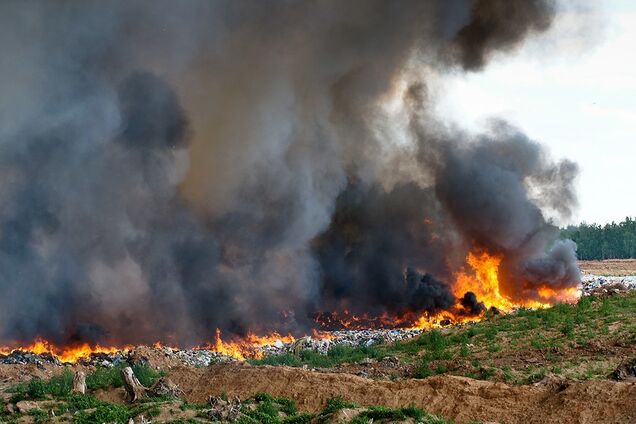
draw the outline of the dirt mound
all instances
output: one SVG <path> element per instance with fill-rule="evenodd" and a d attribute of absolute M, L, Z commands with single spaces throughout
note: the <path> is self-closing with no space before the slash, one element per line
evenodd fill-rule
<path fill-rule="evenodd" d="M 176 368 L 169 373 L 170 377 L 185 393 L 187 400 L 194 402 L 203 402 L 211 395 L 226 395 L 232 397 L 247 398 L 258 392 L 267 392 L 273 395 L 296 399 L 301 410 L 313 412 L 320 410 L 329 398 L 339 396 L 361 405 L 382 405 L 393 407 L 412 405 L 418 406 L 430 412 L 461 423 L 475 420 L 514 423 L 633 423 L 636 419 L 636 384 L 608 381 L 572 382 L 565 388 L 554 389 L 550 385 L 516 386 L 453 376 L 437 376 L 422 380 L 378 381 L 345 374 L 315 372 L 303 369 L 282 367 L 255 367 L 247 365 L 217 365 L 206 369 Z"/>

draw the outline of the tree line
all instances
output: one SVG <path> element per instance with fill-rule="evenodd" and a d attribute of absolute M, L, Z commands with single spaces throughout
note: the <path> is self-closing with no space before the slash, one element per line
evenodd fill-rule
<path fill-rule="evenodd" d="M 613 222 L 605 225 L 583 223 L 577 226 L 570 226 L 561 230 L 561 237 L 570 239 L 576 242 L 577 246 L 577 251 L 579 259 L 589 260 L 608 259 L 619 259 L 636 258 L 636 220 L 632 218 L 628 217 L 623 221 L 618 223 Z"/>

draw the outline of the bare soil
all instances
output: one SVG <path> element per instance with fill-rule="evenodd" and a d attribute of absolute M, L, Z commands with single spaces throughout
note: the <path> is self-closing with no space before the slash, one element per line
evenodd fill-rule
<path fill-rule="evenodd" d="M 632 276 L 636 275 L 636 259 L 616 259 L 614 260 L 601 260 L 579 261 L 579 267 L 583 273 L 604 276 Z"/>
<path fill-rule="evenodd" d="M 414 405 L 433 413 L 460 423 L 473 421 L 511 423 L 632 423 L 636 421 L 636 383 L 604 381 L 570 382 L 564 386 L 545 384 L 514 386 L 499 382 L 482 381 L 458 376 L 440 375 L 421 380 L 415 379 L 405 379 L 393 381 L 379 381 L 341 373 L 320 372 L 297 368 L 241 365 L 218 365 L 203 369 L 187 368 L 173 369 L 170 373 L 170 378 L 183 389 L 189 402 L 203 402 L 211 395 L 247 398 L 259 392 L 295 399 L 301 410 L 311 412 L 319 411 L 330 397 L 338 396 L 361 405 L 385 405 L 391 407 Z"/>
<path fill-rule="evenodd" d="M 363 406 L 384 405 L 389 407 L 416 406 L 457 423 L 484 422 L 537 424 L 542 423 L 636 423 L 636 383 L 605 380 L 583 381 L 552 380 L 550 376 L 534 385 L 513 385 L 449 375 L 440 375 L 422 379 L 375 380 L 348 374 L 287 367 L 257 366 L 238 363 L 216 365 L 206 368 L 172 367 L 167 375 L 184 391 L 186 400 L 193 403 L 205 403 L 210 396 L 224 396 L 246 399 L 260 392 L 267 392 L 274 396 L 295 399 L 301 412 L 317 412 L 324 407 L 328 399 L 338 396 Z M 93 393 L 100 399 L 116 403 L 124 403 L 124 388 L 117 388 Z M 160 408 L 166 419 L 189 418 L 193 413 L 169 404 Z M 5 381 L 26 378 L 26 374 L 16 372 L 18 367 L 2 366 L 1 371 Z M 50 372 L 35 368 L 32 375 L 49 376 Z M 162 422 L 160 415 L 154 421 Z"/>

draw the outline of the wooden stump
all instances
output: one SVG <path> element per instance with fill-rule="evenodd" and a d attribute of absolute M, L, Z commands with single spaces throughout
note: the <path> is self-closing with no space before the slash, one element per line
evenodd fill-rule
<path fill-rule="evenodd" d="M 134 402 L 141 398 L 145 397 L 148 393 L 148 389 L 141 384 L 135 375 L 131 367 L 127 367 L 122 369 L 121 373 L 124 384 L 125 389 L 127 393 L 127 400 L 130 402 Z"/>
<path fill-rule="evenodd" d="M 157 397 L 167 396 L 177 398 L 183 398 L 184 394 L 182 390 L 173 382 L 167 377 L 162 377 L 149 389 L 148 394 L 152 396 Z"/>
<path fill-rule="evenodd" d="M 85 383 L 86 376 L 84 372 L 80 370 L 79 370 L 74 373 L 72 389 L 72 393 L 74 393 L 85 394 L 86 392 L 86 381 Z"/>

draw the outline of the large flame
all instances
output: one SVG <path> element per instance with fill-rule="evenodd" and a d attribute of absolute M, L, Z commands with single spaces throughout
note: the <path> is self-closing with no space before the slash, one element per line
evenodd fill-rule
<path fill-rule="evenodd" d="M 503 312 L 509 312 L 515 308 L 522 307 L 538 309 L 549 307 L 559 302 L 575 302 L 580 296 L 580 292 L 575 288 L 570 288 L 559 290 L 544 286 L 535 291 L 533 298 L 518 300 L 513 300 L 503 294 L 500 289 L 499 272 L 499 267 L 503 258 L 498 255 L 493 255 L 483 251 L 479 252 L 470 252 L 466 260 L 472 272 L 461 271 L 457 274 L 453 290 L 455 295 L 460 298 L 467 292 L 472 291 L 480 301 L 488 308 L 494 307 Z"/>
<path fill-rule="evenodd" d="M 500 288 L 499 269 L 503 258 L 499 255 L 491 254 L 485 251 L 475 251 L 469 253 L 466 259 L 466 269 L 456 273 L 452 287 L 453 293 L 457 299 L 462 299 L 467 292 L 473 292 L 476 296 L 478 301 L 483 303 L 487 309 L 494 308 L 501 312 L 508 312 L 520 307 L 537 309 L 549 307 L 559 302 L 575 302 L 580 296 L 580 290 L 573 288 L 558 290 L 545 286 L 541 287 L 530 294 L 527 299 L 519 300 L 513 300 L 502 293 Z M 452 309 L 435 313 L 415 311 L 398 316 L 392 316 L 386 313 L 378 316 L 356 315 L 351 313 L 347 310 L 337 313 L 333 312 L 319 314 L 314 318 L 321 328 L 337 329 L 396 328 L 419 329 L 439 328 L 451 324 L 456 324 L 481 320 L 484 314 L 477 314 L 469 311 L 458 301 Z"/>
<path fill-rule="evenodd" d="M 215 339 L 213 344 L 209 348 L 219 353 L 242 360 L 246 358 L 260 358 L 265 354 L 258 348 L 274 345 L 278 343 L 288 344 L 296 340 L 292 335 L 283 336 L 276 332 L 263 336 L 258 336 L 253 333 L 249 333 L 243 338 L 231 341 L 223 341 L 221 337 L 221 331 L 217 328 L 215 334 Z"/>

